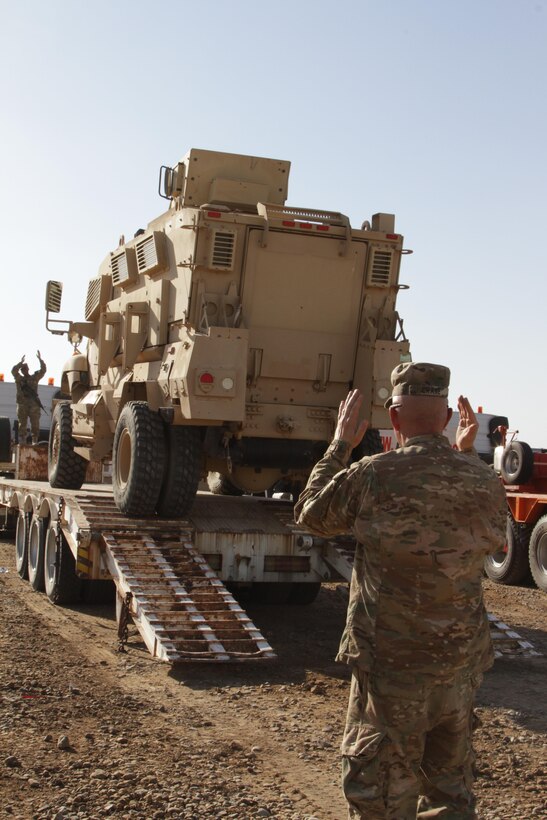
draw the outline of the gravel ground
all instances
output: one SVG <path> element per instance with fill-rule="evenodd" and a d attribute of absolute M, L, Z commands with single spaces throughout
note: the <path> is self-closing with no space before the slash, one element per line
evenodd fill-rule
<path fill-rule="evenodd" d="M 344 820 L 346 813 L 339 786 L 338 746 L 343 724 L 349 677 L 346 669 L 333 661 L 344 620 L 344 596 L 336 585 L 326 585 L 315 603 L 307 607 L 249 606 L 250 615 L 277 652 L 278 660 L 260 663 L 170 667 L 152 659 L 132 627 L 127 654 L 118 654 L 113 603 L 75 608 L 56 608 L 15 574 L 13 544 L 1 542 L 0 553 L 0 817 L 69 820 L 99 818 L 278 818 L 282 820 Z M 488 609 L 533 643 L 541 658 L 501 658 L 485 677 L 476 708 L 481 724 L 476 732 L 478 815 L 486 820 L 547 818 L 547 718 L 545 707 L 547 658 L 546 595 L 533 587 L 501 587 L 485 581 Z"/>

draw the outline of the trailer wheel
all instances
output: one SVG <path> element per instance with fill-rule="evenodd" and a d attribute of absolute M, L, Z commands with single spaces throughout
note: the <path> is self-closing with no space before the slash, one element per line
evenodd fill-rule
<path fill-rule="evenodd" d="M 513 517 L 509 514 L 507 518 L 506 543 L 505 547 L 494 554 L 486 557 L 484 568 L 487 576 L 494 582 L 506 585 L 516 585 L 525 580 L 529 575 L 528 554 L 528 538 L 529 528 L 514 521 Z"/>
<path fill-rule="evenodd" d="M 304 606 L 312 603 L 316 600 L 321 588 L 321 582 L 295 582 L 291 584 L 288 601 L 289 604 Z"/>
<path fill-rule="evenodd" d="M 230 496 L 243 496 L 243 490 L 234 485 L 228 477 L 218 472 L 209 472 L 207 478 L 207 482 L 210 492 L 217 495 Z"/>
<path fill-rule="evenodd" d="M 529 561 L 531 573 L 534 580 L 539 589 L 547 592 L 547 515 L 539 519 L 531 533 L 529 545 Z"/>
<path fill-rule="evenodd" d="M 528 482 L 532 476 L 534 464 L 534 457 L 532 449 L 526 442 L 514 441 L 504 449 L 502 456 L 500 471 L 503 479 L 507 484 L 524 484 Z"/>
<path fill-rule="evenodd" d="M 80 489 L 85 479 L 87 464 L 86 460 L 74 452 L 75 442 L 72 436 L 72 411 L 70 402 L 58 402 L 53 412 L 48 447 L 48 476 L 50 485 L 54 488 L 71 489 Z"/>
<path fill-rule="evenodd" d="M 158 514 L 164 517 L 180 518 L 186 515 L 192 506 L 197 492 L 201 473 L 202 449 L 200 434 L 196 427 L 176 426 L 168 425 L 165 430 L 167 452 L 165 470 L 157 507 Z"/>
<path fill-rule="evenodd" d="M 63 534 L 58 535 L 56 525 L 52 522 L 48 528 L 45 539 L 44 562 L 44 587 L 47 596 L 52 603 L 59 605 L 74 603 L 80 601 L 81 581 L 75 570 L 75 560 Z"/>
<path fill-rule="evenodd" d="M 132 401 L 124 406 L 119 417 L 114 438 L 112 475 L 113 493 L 116 505 L 121 512 L 129 516 L 146 516 L 154 513 L 159 498 L 163 480 L 165 460 L 165 444 L 163 424 L 158 414 L 152 412 L 146 402 Z"/>
<path fill-rule="evenodd" d="M 45 587 L 44 569 L 45 540 L 47 532 L 46 519 L 34 515 L 30 523 L 28 551 L 28 573 L 29 581 L 33 589 L 37 591 L 43 591 Z"/>
<path fill-rule="evenodd" d="M 11 462 L 11 432 L 10 419 L 7 417 L 0 417 L 0 462 Z"/>
<path fill-rule="evenodd" d="M 22 579 L 28 580 L 28 554 L 29 532 L 29 514 L 20 510 L 17 521 L 16 530 L 15 546 L 16 550 L 16 568 L 17 572 Z"/>

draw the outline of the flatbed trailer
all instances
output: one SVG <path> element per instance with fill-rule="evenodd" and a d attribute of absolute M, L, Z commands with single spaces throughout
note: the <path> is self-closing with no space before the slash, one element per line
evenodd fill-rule
<path fill-rule="evenodd" d="M 19 575 L 56 604 L 76 604 L 81 600 L 82 586 L 113 581 L 115 588 L 119 643 L 122 649 L 131 618 L 152 656 L 172 664 L 191 661 L 246 661 L 275 659 L 275 652 L 233 595 L 254 593 L 255 600 L 281 604 L 304 604 L 313 602 L 323 581 L 350 581 L 355 549 L 353 538 L 320 539 L 294 525 L 292 502 L 274 498 L 219 496 L 200 491 L 186 520 L 126 517 L 117 510 L 109 484 L 85 484 L 81 490 L 55 490 L 45 481 L 0 477 L 0 506 L 3 511 L 5 530 L 15 532 L 16 564 Z M 497 654 L 535 654 L 532 646 L 497 618 L 489 616 Z"/>
<path fill-rule="evenodd" d="M 15 533 L 17 572 L 38 591 L 43 591 L 56 604 L 79 603 L 83 582 L 113 580 L 116 591 L 116 604 L 120 641 L 129 616 L 134 622 L 152 656 L 171 663 L 194 660 L 237 661 L 275 658 L 275 653 L 237 601 L 232 592 L 254 593 L 258 600 L 306 604 L 317 596 L 321 582 L 334 578 L 350 580 L 352 560 L 351 544 L 341 545 L 318 539 L 294 525 L 292 502 L 272 498 L 217 496 L 207 492 L 199 492 L 191 513 L 186 520 L 126 517 L 114 505 L 111 484 L 87 484 L 79 491 L 52 489 L 46 481 L 0 477 L 0 505 L 3 509 L 4 529 Z"/>

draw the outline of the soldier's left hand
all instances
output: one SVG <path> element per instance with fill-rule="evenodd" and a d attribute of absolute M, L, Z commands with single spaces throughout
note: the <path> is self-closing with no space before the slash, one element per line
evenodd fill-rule
<path fill-rule="evenodd" d="M 455 439 L 458 450 L 468 450 L 473 447 L 478 431 L 479 426 L 475 414 L 467 397 L 459 396 L 458 400 L 459 422 Z"/>
<path fill-rule="evenodd" d="M 344 441 L 349 443 L 353 449 L 360 443 L 369 425 L 367 420 L 358 421 L 363 400 L 362 394 L 356 389 L 350 392 L 344 401 L 340 402 L 337 424 L 334 437 L 335 439 Z"/>

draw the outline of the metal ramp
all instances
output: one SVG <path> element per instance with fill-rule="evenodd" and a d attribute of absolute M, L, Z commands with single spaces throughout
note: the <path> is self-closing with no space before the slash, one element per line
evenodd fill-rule
<path fill-rule="evenodd" d="M 491 634 L 496 658 L 517 656 L 524 657 L 540 657 L 541 655 L 530 642 L 525 640 L 515 631 L 494 615 L 488 613 Z M 338 575 L 349 583 L 351 579 L 355 552 L 355 541 L 349 538 L 341 537 L 334 540 L 326 541 L 323 546 L 323 559 Z M 345 590 L 344 597 L 349 597 L 349 590 Z"/>
<path fill-rule="evenodd" d="M 142 535 L 134 531 L 114 531 L 101 534 L 105 547 L 105 560 L 116 585 L 118 594 L 127 605 L 128 611 L 152 655 L 166 662 L 210 661 L 223 662 L 276 658 L 275 653 L 244 611 L 191 543 L 188 533 L 180 529 L 176 531 L 159 531 Z"/>

